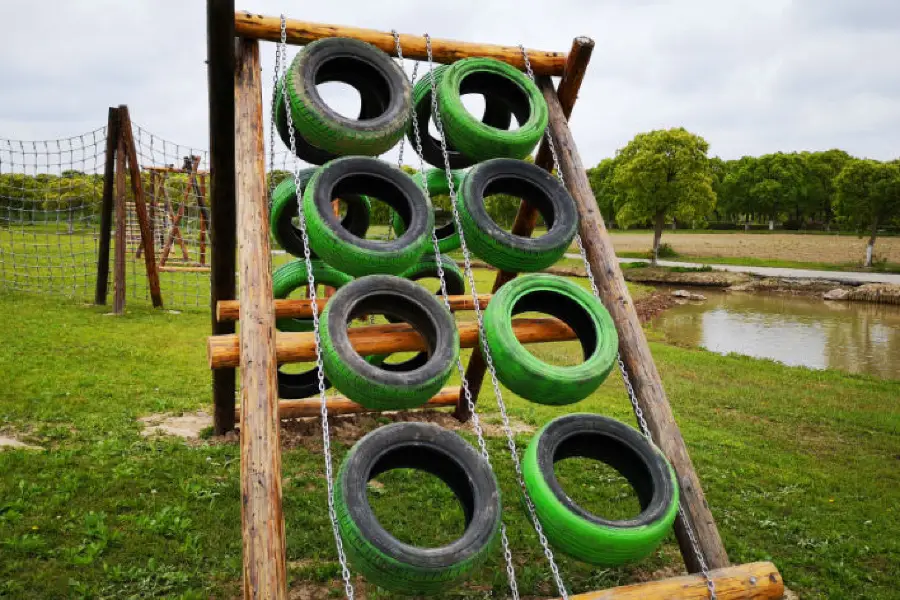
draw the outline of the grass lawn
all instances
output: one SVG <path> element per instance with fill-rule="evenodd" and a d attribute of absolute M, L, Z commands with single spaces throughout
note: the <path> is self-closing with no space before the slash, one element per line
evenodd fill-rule
<path fill-rule="evenodd" d="M 232 443 L 142 437 L 137 418 L 151 413 L 189 411 L 207 407 L 210 381 L 205 355 L 208 318 L 206 312 L 158 313 L 134 304 L 123 317 L 105 316 L 106 310 L 20 294 L 0 293 L 0 310 L 9 318 L 0 350 L 0 371 L 7 375 L 0 391 L 0 432 L 43 447 L 44 451 L 8 450 L 0 451 L 0 598 L 238 598 L 241 560 L 238 446 Z M 652 348 L 732 561 L 774 560 L 790 586 L 805 599 L 896 598 L 896 567 L 900 562 L 900 382 L 780 366 L 774 363 L 652 343 Z M 291 584 L 312 598 L 335 597 L 339 572 L 327 515 L 320 444 L 316 436 L 283 452 L 284 502 Z M 461 528 L 461 515 L 447 490 L 435 480 L 403 471 L 384 474 L 371 494 L 376 511 L 399 538 L 429 546 L 445 542 Z M 488 442 L 498 474 L 523 597 L 553 597 L 551 577 L 519 503 L 504 438 L 494 434 Z M 590 509 L 616 518 L 634 509 L 634 498 L 615 473 L 587 461 L 567 461 L 557 468 L 564 486 Z M 524 431 L 517 438 L 521 450 L 531 437 L 527 430 L 569 410 L 596 412 L 634 422 L 619 378 L 613 375 L 593 396 L 570 409 L 534 405 L 507 393 L 510 412 Z M 681 564 L 672 535 L 650 559 L 629 568 L 600 570 L 562 557 L 560 566 L 572 591 L 581 592 L 653 577 Z M 505 597 L 507 591 L 501 556 L 496 552 L 488 564 L 444 597 L 470 599 Z M 575 342 L 535 346 L 537 355 L 552 361 L 572 360 Z M 386 419 L 360 421 L 357 433 L 337 438 L 334 459 L 339 462 L 357 436 Z M 498 422 L 495 403 L 486 391 L 481 409 L 485 422 Z M 359 580 L 360 597 L 392 598 Z M 480 272 L 479 289 L 492 274 Z"/>

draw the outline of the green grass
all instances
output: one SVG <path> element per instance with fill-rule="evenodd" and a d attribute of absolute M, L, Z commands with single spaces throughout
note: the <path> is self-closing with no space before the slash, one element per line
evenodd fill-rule
<path fill-rule="evenodd" d="M 208 406 L 210 377 L 204 356 L 209 317 L 202 312 L 162 313 L 132 305 L 123 317 L 104 316 L 105 310 L 20 294 L 0 293 L 0 310 L 7 316 L 0 356 L 0 372 L 6 374 L 0 393 L 0 431 L 44 447 L 44 452 L 0 451 L 0 598 L 230 598 L 238 595 L 241 559 L 238 449 L 236 445 L 142 438 L 137 418 L 151 413 L 189 411 Z M 900 382 L 781 366 L 774 363 L 652 343 L 652 350 L 732 562 L 775 560 L 789 586 L 805 599 L 897 598 L 894 570 L 900 559 L 900 406 Z M 312 597 L 325 597 L 324 589 L 336 589 L 339 572 L 325 504 L 322 457 L 317 442 L 283 452 L 284 504 L 291 585 L 320 586 Z M 377 512 L 398 537 L 426 544 L 444 543 L 461 525 L 450 494 L 438 483 L 403 471 L 379 476 L 384 491 L 370 491 Z M 552 582 L 536 540 L 521 510 L 503 437 L 487 440 L 502 488 L 504 508 L 523 596 L 553 596 Z M 614 472 L 568 460 L 557 468 L 564 487 L 595 511 L 615 517 L 634 510 L 633 500 Z M 620 378 L 613 376 L 593 396 L 569 409 L 539 406 L 505 393 L 512 418 L 535 427 L 570 409 L 597 412 L 633 423 Z M 561 556 L 561 569 L 575 593 L 623 584 L 679 561 L 672 535 L 657 553 L 636 567 L 600 570 Z M 496 553 L 488 564 L 444 597 L 475 599 L 507 595 L 502 558 Z M 534 348 L 546 361 L 578 352 L 576 343 L 555 343 Z M 485 422 L 497 423 L 496 405 L 486 390 L 480 407 Z M 335 462 L 350 448 L 336 440 Z M 389 593 L 368 589 L 368 598 L 390 598 Z M 531 435 L 525 432 L 516 438 L 521 452 Z M 494 274 L 481 271 L 478 286 L 486 285 Z"/>

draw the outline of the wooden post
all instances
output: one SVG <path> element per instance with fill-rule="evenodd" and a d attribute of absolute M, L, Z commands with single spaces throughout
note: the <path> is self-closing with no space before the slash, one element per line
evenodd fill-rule
<path fill-rule="evenodd" d="M 576 37 L 566 60 L 565 67 L 558 89 L 559 97 L 567 119 L 571 113 L 594 47 L 594 41 L 585 37 Z M 465 374 L 473 400 L 477 402 L 486 370 L 486 364 L 480 348 L 475 348 L 472 353 Z M 523 201 L 520 206 L 511 230 L 513 234 L 528 237 L 532 234 L 538 214 L 536 208 Z M 546 140 L 543 140 L 534 163 L 550 172 L 553 168 L 552 157 L 546 147 Z M 497 275 L 491 293 L 496 293 L 503 284 L 515 278 L 516 273 L 500 271 Z M 471 417 L 467 402 L 463 397 L 454 412 L 454 416 L 463 422 Z"/>
<path fill-rule="evenodd" d="M 674 417 L 618 262 L 611 239 L 606 229 L 566 119 L 565 113 L 550 79 L 542 76 L 537 81 L 549 107 L 549 127 L 557 149 L 561 169 L 579 213 L 579 231 L 603 302 L 616 324 L 622 358 L 653 439 L 669 459 L 678 474 L 683 503 L 709 568 L 714 569 L 729 566 L 728 558 L 693 465 Z M 699 570 L 683 523 L 680 518 L 676 523 L 676 533 L 685 563 L 691 573 Z"/>
<path fill-rule="evenodd" d="M 114 107 L 109 107 L 105 156 L 104 181 L 100 221 L 100 232 L 98 253 L 97 272 L 95 287 L 95 305 L 105 305 L 107 301 L 112 218 L 114 202 L 115 158 L 118 139 L 118 109 Z"/>
<path fill-rule="evenodd" d="M 259 43 L 254 40 L 239 40 L 237 50 L 235 80 L 235 115 L 238 219 L 241 225 L 238 235 L 239 249 L 241 380 L 241 474 L 244 592 L 245 598 L 280 600 L 287 598 L 284 520 L 282 512 L 281 465 L 275 346 L 275 316 L 272 292 L 272 281 L 264 159 L 265 155 L 260 72 Z"/>
<path fill-rule="evenodd" d="M 235 180 L 235 162 L 234 54 L 235 48 L 234 17 L 234 0 L 207 0 L 207 41 L 210 178 L 210 210 L 209 229 L 210 255 L 210 313 L 212 334 L 234 334 L 235 322 L 218 322 L 214 314 L 218 300 L 235 300 L 236 224 Z M 214 433 L 221 435 L 234 429 L 236 374 L 234 368 L 212 371 L 212 397 L 214 408 Z"/>
<path fill-rule="evenodd" d="M 113 312 L 118 315 L 124 312 L 126 297 L 126 266 L 125 262 L 126 248 L 126 183 L 125 179 L 126 159 L 124 143 L 124 139 L 121 134 L 122 124 L 120 119 L 115 160 L 115 242 L 114 269 L 114 295 Z"/>
<path fill-rule="evenodd" d="M 128 107 L 122 104 L 119 108 L 120 124 L 120 131 L 130 168 L 131 185 L 134 198 L 135 210 L 140 228 L 149 289 L 153 306 L 157 308 L 162 307 L 163 304 L 153 242 L 145 200 L 140 167 L 137 158 Z"/>
<path fill-rule="evenodd" d="M 197 195 L 197 199 L 199 208 L 199 262 L 201 266 L 205 266 L 206 262 L 206 245 L 208 213 L 205 200 L 206 192 L 206 179 L 205 175 L 198 175 Z"/>

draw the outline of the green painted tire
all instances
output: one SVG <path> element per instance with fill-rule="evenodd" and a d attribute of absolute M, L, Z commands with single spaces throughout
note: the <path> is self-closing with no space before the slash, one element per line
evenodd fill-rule
<path fill-rule="evenodd" d="M 508 158 L 523 159 L 531 153 L 540 141 L 548 124 L 548 108 L 540 90 L 525 74 L 508 64 L 489 58 L 467 58 L 455 62 L 443 73 L 438 83 L 438 103 L 444 129 L 448 141 L 460 152 L 479 162 L 494 158 Z M 465 79 L 489 82 L 496 94 L 506 100 L 520 125 L 516 130 L 499 129 L 484 123 L 468 112 L 461 99 Z"/>
<path fill-rule="evenodd" d="M 611 316 L 598 299 L 585 289 L 562 277 L 546 274 L 527 274 L 519 277 L 503 285 L 490 301 L 484 313 L 484 331 L 499 380 L 513 392 L 535 403 L 547 405 L 568 405 L 584 399 L 596 390 L 605 380 L 615 364 L 618 350 L 618 336 Z M 531 311 L 549 314 L 565 322 L 579 336 L 585 361 L 575 366 L 559 366 L 541 361 L 518 340 L 513 330 L 512 316 Z"/>
<path fill-rule="evenodd" d="M 468 249 L 481 259 L 500 270 L 512 272 L 535 272 L 549 267 L 563 256 L 574 238 L 579 223 L 575 202 L 562 184 L 543 169 L 525 161 L 510 159 L 492 159 L 479 164 L 468 171 L 456 199 L 457 210 Z M 511 194 L 522 198 L 537 209 L 549 226 L 547 232 L 538 237 L 526 237 L 515 235 L 503 229 L 490 217 L 485 206 L 485 198 L 494 194 Z"/>
<path fill-rule="evenodd" d="M 425 185 L 420 171 L 411 176 L 413 180 L 420 189 L 427 189 L 430 199 L 435 196 L 449 194 L 449 186 L 445 169 L 429 169 L 425 174 Z M 440 253 L 448 253 L 460 248 L 460 241 L 459 234 L 456 230 L 455 222 L 451 218 L 449 222 L 439 227 L 435 227 L 434 231 L 437 236 Z M 392 216 L 391 224 L 395 234 L 401 235 L 406 231 L 406 226 L 399 214 L 394 212 Z M 465 174 L 461 171 L 451 171 L 454 188 L 458 193 L 462 185 Z"/>
<path fill-rule="evenodd" d="M 387 151 L 402 138 L 410 118 L 411 100 L 411 87 L 405 73 L 386 53 L 366 42 L 349 38 L 332 37 L 317 40 L 303 47 L 292 62 L 286 74 L 284 85 L 291 103 L 293 126 L 310 144 L 325 151 L 339 155 L 356 155 L 375 156 Z M 387 99 L 384 111 L 375 118 L 360 120 L 347 118 L 332 109 L 324 102 L 316 88 L 317 84 L 324 81 L 344 81 L 343 73 L 351 73 L 356 77 L 363 77 Z M 334 71 L 340 76 L 331 76 Z"/>
<path fill-rule="evenodd" d="M 286 299 L 295 290 L 306 287 L 308 282 L 308 274 L 305 261 L 301 259 L 286 263 L 278 268 L 273 273 L 273 298 L 278 299 Z M 313 274 L 316 284 L 326 285 L 338 289 L 352 281 L 352 277 L 333 268 L 320 260 L 312 260 Z M 306 332 L 313 331 L 313 323 L 312 319 L 291 318 L 276 318 L 276 328 L 281 331 L 296 332 Z"/>
<path fill-rule="evenodd" d="M 336 159 L 319 168 L 308 183 L 303 195 L 303 208 L 306 218 L 310 246 L 324 261 L 339 270 L 355 277 L 377 273 L 397 275 L 413 267 L 432 245 L 430 237 L 435 222 L 431 203 L 408 175 L 398 168 L 373 158 L 353 156 Z M 395 239 L 387 241 L 371 240 L 358 237 L 343 227 L 332 212 L 332 198 L 353 194 L 367 194 L 385 201 L 408 225 L 408 229 Z"/>
<path fill-rule="evenodd" d="M 289 177 L 278 184 L 272 194 L 272 201 L 270 211 L 270 229 L 275 242 L 284 250 L 293 256 L 301 259 L 305 259 L 304 246 L 300 230 L 293 225 L 293 219 L 298 213 L 298 204 L 294 177 Z M 346 195 L 343 199 L 346 205 L 346 213 L 340 222 L 341 226 L 354 236 L 364 237 L 370 225 L 371 202 L 366 196 L 356 195 Z M 302 194 L 316 169 L 303 169 L 299 174 Z M 316 253 L 310 247 L 310 258 L 317 258 Z"/>
<path fill-rule="evenodd" d="M 460 581 L 483 563 L 496 548 L 501 520 L 501 507 L 499 486 L 489 465 L 473 447 L 457 434 L 430 423 L 405 422 L 389 424 L 376 429 L 359 440 L 345 457 L 337 477 L 333 496 L 341 538 L 350 564 L 370 582 L 395 593 L 413 595 L 433 595 Z M 379 523 L 368 501 L 367 483 L 381 472 L 396 468 L 411 468 L 431 473 L 444 481 L 454 492 L 463 507 L 466 525 L 463 535 L 449 544 L 434 548 L 416 547 L 398 540 Z"/>
<path fill-rule="evenodd" d="M 600 566 L 617 566 L 641 560 L 653 552 L 670 531 L 678 512 L 679 491 L 675 472 L 660 450 L 635 429 L 613 419 L 595 414 L 574 413 L 554 419 L 535 434 L 525 453 L 522 464 L 525 485 L 545 534 L 553 547 L 581 561 Z M 554 473 L 554 462 L 570 457 L 587 457 L 608 464 L 624 475 L 635 489 L 642 509 L 637 517 L 625 520 L 606 520 L 587 511 L 573 502 L 560 485 Z"/>
<path fill-rule="evenodd" d="M 453 316 L 438 298 L 416 283 L 391 275 L 369 275 L 356 280 L 339 289 L 330 299 L 323 311 L 320 330 L 322 354 L 325 373 L 334 386 L 348 398 L 368 408 L 378 410 L 399 410 L 420 406 L 437 394 L 448 379 L 459 355 L 459 335 Z M 428 343 L 428 360 L 417 368 L 399 372 L 381 368 L 380 361 L 362 358 L 351 345 L 347 330 L 349 321 L 367 314 L 384 314 L 410 323 Z"/>

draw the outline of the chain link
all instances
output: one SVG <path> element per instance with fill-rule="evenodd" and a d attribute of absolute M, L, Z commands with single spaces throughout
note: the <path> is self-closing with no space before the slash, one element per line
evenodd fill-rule
<path fill-rule="evenodd" d="M 347 599 L 354 600 L 354 590 L 339 528 L 334 502 L 334 487 L 330 435 L 324 379 L 324 371 L 321 348 L 320 325 L 316 289 L 305 217 L 302 204 L 299 161 L 294 157 L 294 179 L 297 192 L 299 226 L 304 246 L 304 255 L 308 278 L 309 293 L 316 350 L 316 364 L 319 394 L 321 401 L 321 420 L 326 476 L 328 509 Z M 291 111 L 289 94 L 283 93 L 287 117 L 287 128 L 289 133 L 291 154 L 296 158 L 296 140 Z M 283 48 L 286 44 L 286 30 L 285 17 L 281 14 L 281 44 Z"/>
<path fill-rule="evenodd" d="M 449 188 L 450 203 L 455 225 L 460 237 L 460 244 L 463 255 L 465 271 L 474 301 L 474 307 L 483 357 L 486 363 L 506 436 L 518 483 L 535 530 L 550 567 L 558 591 L 563 600 L 568 600 L 568 593 L 553 554 L 525 485 L 514 435 L 496 375 L 495 369 L 484 331 L 482 314 L 477 297 L 477 292 L 470 257 L 456 204 L 456 191 L 453 183 L 445 135 L 438 105 L 436 84 L 433 75 L 433 59 L 430 35 L 426 34 L 425 38 L 430 74 L 432 113 L 440 144 Z"/>
<path fill-rule="evenodd" d="M 479 416 L 475 409 L 475 404 L 465 374 L 465 370 L 462 364 L 462 359 L 457 357 L 457 369 L 460 377 L 461 385 L 478 443 L 481 456 L 492 470 L 491 462 Z M 501 541 L 506 567 L 507 576 L 513 600 L 519 600 L 519 594 L 511 552 L 505 523 L 501 523 Z M 411 116 L 416 153 L 419 159 L 419 171 L 422 177 L 424 195 L 430 204 L 431 198 L 426 182 L 426 168 L 423 156 L 420 127 L 415 113 L 415 107 L 411 105 Z M 441 290 L 441 294 L 446 310 L 451 310 L 444 271 L 436 231 L 432 230 L 432 243 Z M 393 31 L 396 52 L 402 65 L 403 60 L 402 47 L 397 32 Z M 411 83 L 415 82 L 419 62 L 415 62 L 413 69 Z"/>
<path fill-rule="evenodd" d="M 275 186 L 274 178 L 275 154 L 275 140 L 276 126 L 275 112 L 278 84 L 279 76 L 282 69 L 283 54 L 286 49 L 280 44 L 276 46 L 276 58 L 273 76 L 273 86 L 271 108 L 270 133 L 270 155 L 269 172 L 270 176 L 269 193 L 271 200 L 271 195 Z"/>
<path fill-rule="evenodd" d="M 691 523 L 687 518 L 684 511 L 683 504 L 679 504 L 679 515 L 683 522 L 694 554 L 701 569 L 709 594 L 710 600 L 717 600 L 715 585 L 710 576 L 707 564 L 700 547 Z M 620 352 L 617 356 L 617 362 L 629 399 L 638 422 L 641 433 L 652 442 L 651 434 Z M 581 237 L 576 232 L 575 241 L 594 295 L 602 301 Z M 560 165 L 558 155 L 553 138 L 548 127 L 544 134 L 553 162 L 553 168 L 560 183 L 565 187 L 566 183 Z M 535 78 L 527 52 L 523 45 L 518 45 L 521 51 L 528 76 L 533 82 Z"/>

